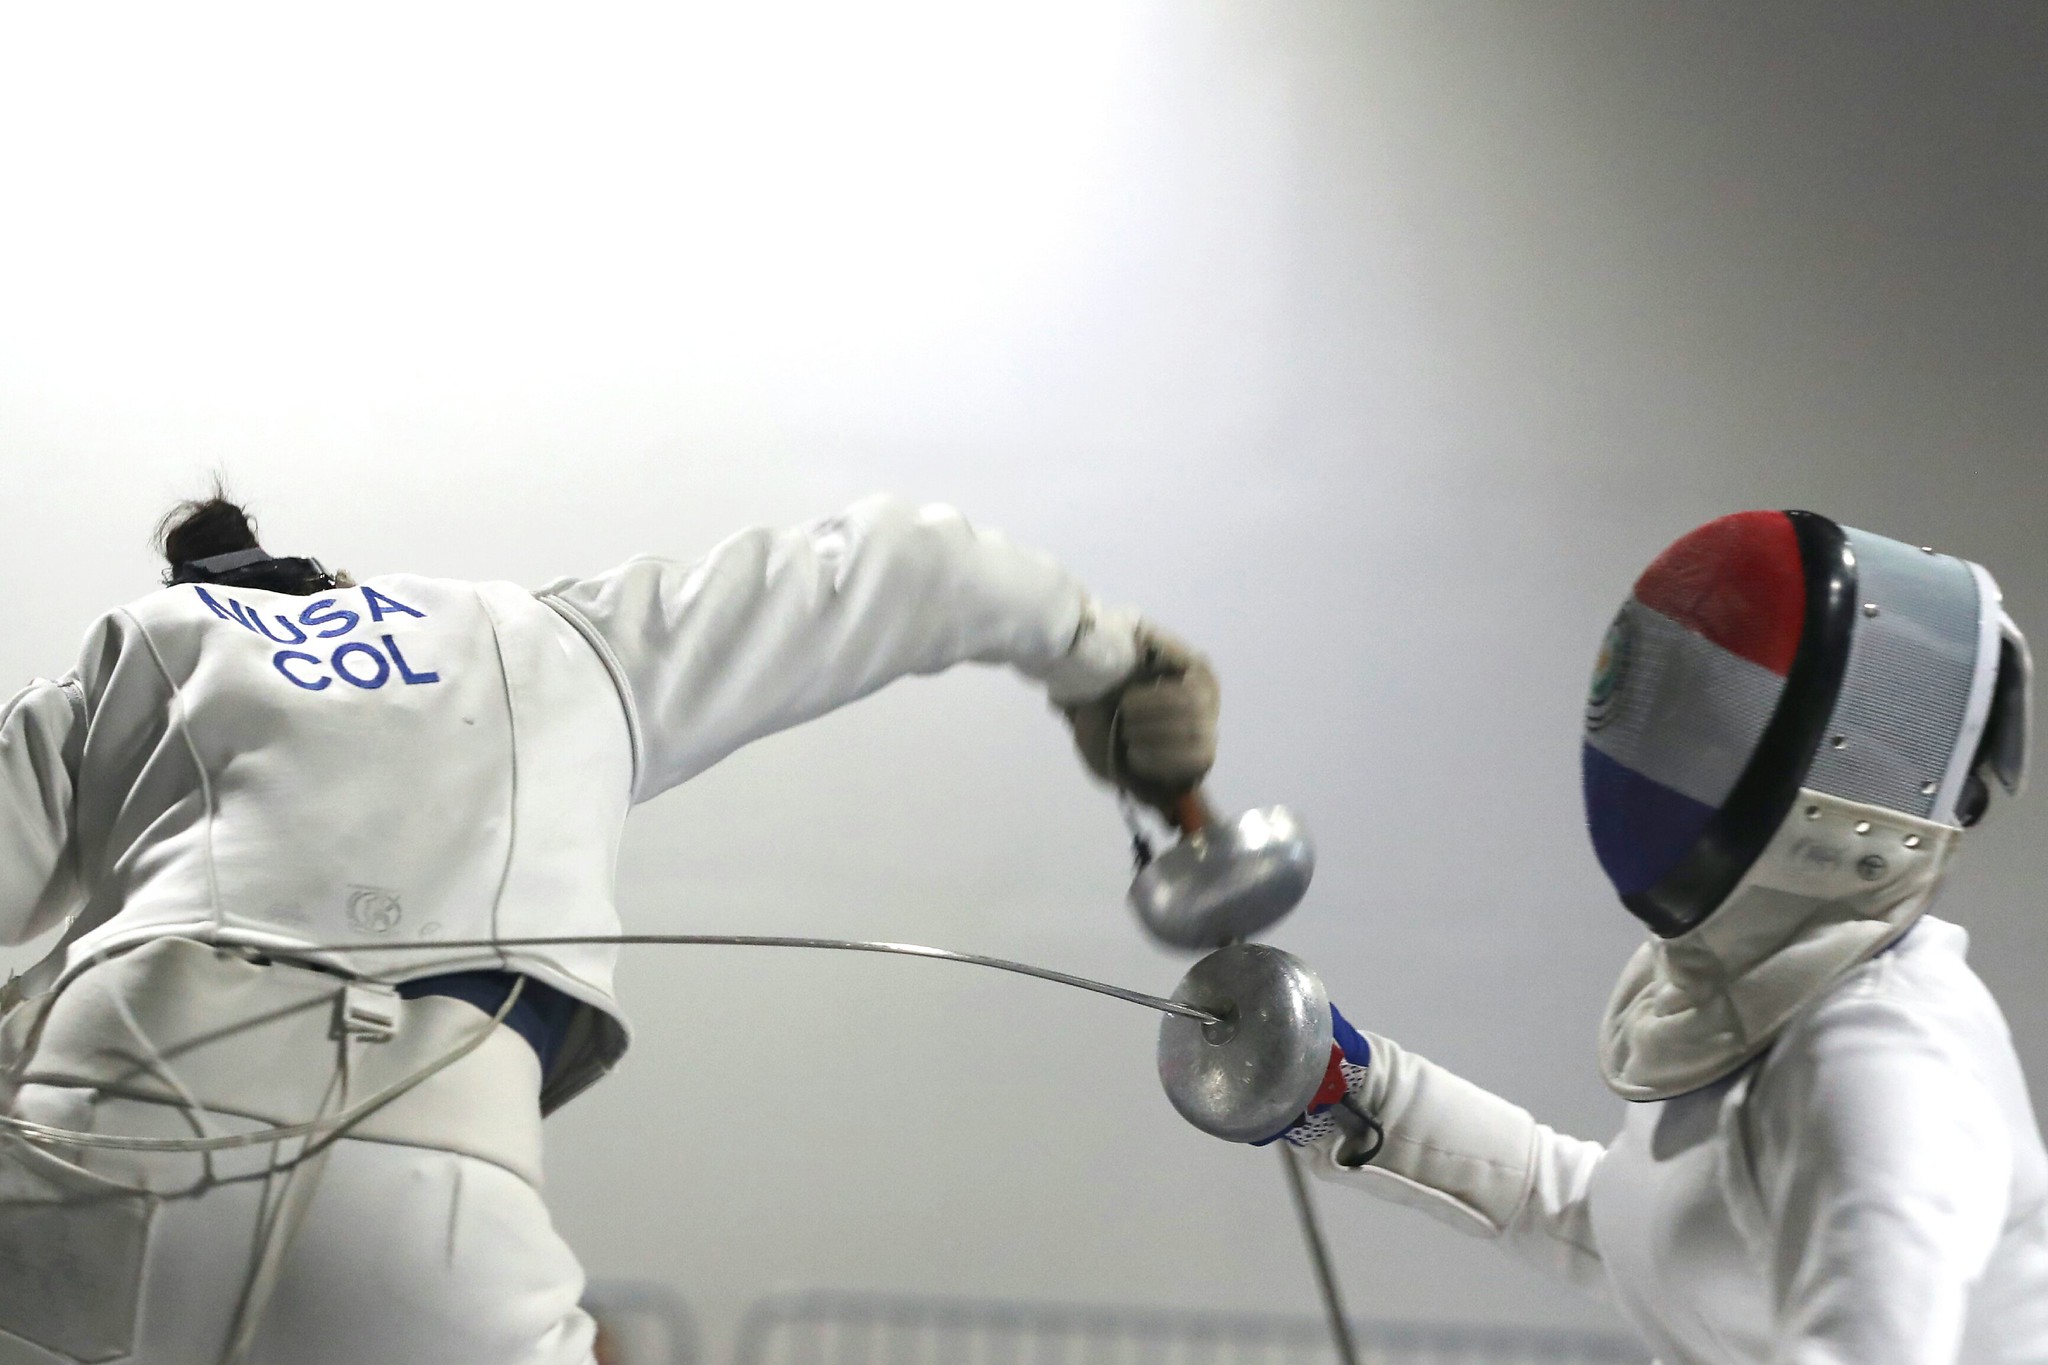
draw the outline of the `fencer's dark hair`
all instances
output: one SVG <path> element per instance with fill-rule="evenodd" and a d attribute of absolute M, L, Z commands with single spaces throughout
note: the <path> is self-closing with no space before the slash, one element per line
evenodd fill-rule
<path fill-rule="evenodd" d="M 256 522 L 246 509 L 231 498 L 222 479 L 216 478 L 208 495 L 179 502 L 160 519 L 151 541 L 173 569 L 180 564 L 227 553 L 257 548 Z"/>
<path fill-rule="evenodd" d="M 329 574 L 315 559 L 271 557 L 259 547 L 254 517 L 228 494 L 223 478 L 216 476 L 209 494 L 178 503 L 159 522 L 152 540 L 169 565 L 164 581 L 168 585 L 195 582 L 216 583 L 303 595 L 328 590 L 348 581 L 347 576 Z"/>

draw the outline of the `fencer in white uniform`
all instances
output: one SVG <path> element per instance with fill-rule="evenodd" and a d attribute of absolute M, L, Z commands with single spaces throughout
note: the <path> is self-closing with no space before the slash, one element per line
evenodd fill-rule
<path fill-rule="evenodd" d="M 1282 1136 L 1311 1151 L 1320 1176 L 1431 1213 L 1609 1301 L 1667 1365 L 2041 1365 L 2048 1360 L 2048 1162 L 2012 1040 L 1995 1001 L 1965 961 L 1965 930 L 1926 914 L 1963 829 L 1983 815 L 1994 782 L 2017 795 L 2023 779 L 2030 669 L 2026 647 L 1983 568 L 1799 512 L 1724 517 L 1678 540 L 1643 573 L 1606 638 L 1587 708 L 1584 771 L 1588 826 L 1605 872 L 1652 935 L 1623 971 L 1601 1027 L 1599 1062 L 1609 1086 L 1632 1103 L 1622 1132 L 1605 1146 L 1552 1131 L 1519 1107 L 1338 1016 L 1330 1071 L 1314 1105 Z"/>
<path fill-rule="evenodd" d="M 815 717 L 901 678 L 973 661 L 1014 667 L 1069 713 L 1088 763 L 1154 800 L 1197 782 L 1213 754 L 1216 687 L 1205 662 L 1129 613 L 1103 606 L 1066 571 L 949 511 L 875 498 L 812 526 L 742 532 L 693 564 L 652 558 L 540 590 L 390 574 L 355 583 L 262 551 L 232 503 L 206 502 L 170 538 L 176 581 L 94 624 L 74 672 L 23 690 L 0 714 L 0 941 L 17 943 L 64 925 L 57 950 L 7 991 L 0 1027 L 0 1363 L 285 1361 L 297 1365 L 579 1365 L 592 1351 L 578 1262 L 553 1231 L 541 1198 L 540 1119 L 610 1069 L 628 1043 L 608 946 L 451 946 L 522 938 L 617 934 L 613 869 L 626 813 L 755 739 Z"/>

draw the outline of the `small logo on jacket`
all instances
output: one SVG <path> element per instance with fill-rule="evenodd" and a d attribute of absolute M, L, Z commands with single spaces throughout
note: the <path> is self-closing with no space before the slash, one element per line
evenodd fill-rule
<path fill-rule="evenodd" d="M 403 913 L 398 894 L 387 889 L 365 886 L 353 886 L 346 903 L 346 915 L 350 924 L 360 931 L 373 934 L 385 934 L 396 928 L 402 920 Z"/>

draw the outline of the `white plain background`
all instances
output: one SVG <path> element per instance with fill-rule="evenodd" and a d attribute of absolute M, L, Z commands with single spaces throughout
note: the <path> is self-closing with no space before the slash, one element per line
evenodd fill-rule
<path fill-rule="evenodd" d="M 691 557 L 740 525 L 808 518 L 875 489 L 948 502 L 1064 559 L 1109 598 L 1139 605 L 1211 652 L 1226 686 L 1219 800 L 1294 803 L 1321 834 L 1318 885 L 1276 940 L 1316 963 L 1347 1012 L 1590 1137 L 1617 1126 L 1589 1042 L 1609 982 L 1636 937 L 1589 855 L 1576 806 L 1577 718 L 1593 647 L 1636 570 L 1670 538 L 1726 510 L 1794 505 L 1987 562 L 2037 639 L 2048 629 L 2048 383 L 2048 18 L 2027 7 L 1036 0 L 1033 4 L 760 0 L 747 5 L 6 7 L 0 18 L 0 678 L 62 671 L 92 616 L 151 587 L 153 519 L 218 466 L 262 516 L 268 545 L 352 568 L 537 582 L 649 551 Z M 1180 1124 L 1155 1089 L 1150 1018 L 1113 1003 L 968 969 L 865 958 L 645 949 L 620 974 L 639 1042 L 617 1076 L 550 1123 L 550 1200 L 592 1271 L 674 1283 L 716 1333 L 763 1291 L 811 1286 L 1310 1312 L 1312 1291 L 1271 1156 L 1216 1144 Z M 630 928 L 883 937 L 1006 954 L 1164 992 L 1184 964 L 1140 941 L 1123 908 L 1124 836 L 1042 703 L 1008 677 L 970 672 L 912 684 L 744 753 L 635 817 L 620 874 Z M 1602 1314 L 1406 1211 L 1324 1199 L 1352 1307 L 1366 1316 L 1600 1323 Z M 1948 897 L 2038 1079 L 2048 1060 L 2046 806 L 2004 807 L 1967 845 Z"/>

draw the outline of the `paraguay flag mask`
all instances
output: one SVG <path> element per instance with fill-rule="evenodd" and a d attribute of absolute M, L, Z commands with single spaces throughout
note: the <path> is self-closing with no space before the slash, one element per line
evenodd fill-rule
<path fill-rule="evenodd" d="M 1695 926 L 1725 900 L 1807 789 L 1951 824 L 1982 749 L 2023 753 L 2025 647 L 2003 612 L 1995 584 L 1981 567 L 1799 512 L 1755 511 L 1723 517 L 1681 537 L 1644 570 L 1602 642 L 1586 704 L 1582 775 L 1589 832 L 1601 864 L 1629 909 L 1667 938 Z M 2005 693 L 2021 698 L 2001 717 L 1992 702 Z M 1996 687 L 2002 658 L 2009 664 L 2005 687 Z"/>

